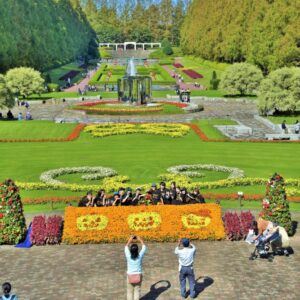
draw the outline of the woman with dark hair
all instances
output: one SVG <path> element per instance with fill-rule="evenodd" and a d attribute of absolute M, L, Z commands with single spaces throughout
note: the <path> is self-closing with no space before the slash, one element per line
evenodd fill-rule
<path fill-rule="evenodd" d="M 125 249 L 125 255 L 127 262 L 127 300 L 136 300 L 140 299 L 140 293 L 142 281 L 142 262 L 144 255 L 146 251 L 146 247 L 143 241 L 140 237 L 135 236 L 131 236 L 128 240 Z M 141 242 L 142 248 L 139 253 L 139 248 L 137 242 Z"/>
<path fill-rule="evenodd" d="M 10 283 L 9 282 L 5 282 L 2 286 L 3 291 L 3 295 L 0 298 L 0 300 L 18 300 L 17 296 L 16 295 L 12 295 L 10 294 L 12 287 Z"/>

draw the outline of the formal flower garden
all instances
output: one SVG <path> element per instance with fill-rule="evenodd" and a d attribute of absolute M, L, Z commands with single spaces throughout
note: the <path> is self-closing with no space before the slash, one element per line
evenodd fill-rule
<path fill-rule="evenodd" d="M 128 105 L 128 104 L 115 101 L 96 101 L 94 102 L 89 102 L 76 105 L 72 107 L 72 109 L 86 112 L 87 114 L 108 115 L 133 115 L 156 114 L 180 114 L 184 113 L 183 107 L 184 108 L 188 106 L 187 104 L 169 102 L 155 103 L 146 106 L 142 106 Z"/>

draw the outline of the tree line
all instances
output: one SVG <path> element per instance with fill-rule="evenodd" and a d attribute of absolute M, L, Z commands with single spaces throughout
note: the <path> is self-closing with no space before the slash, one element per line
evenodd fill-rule
<path fill-rule="evenodd" d="M 300 66 L 300 1 L 286 0 L 220 0 L 216 1 L 198 0 L 194 0 L 188 10 L 187 15 L 181 29 L 181 47 L 185 53 L 198 55 L 206 59 L 232 63 L 246 61 L 259 66 L 265 73 L 283 66 Z"/>
<path fill-rule="evenodd" d="M 24 0 L 20 1 L 10 0 L 0 0 L 0 18 L 1 22 L 0 43 L 0 72 L 4 72 L 11 68 L 18 66 L 30 66 L 41 71 L 73 60 L 79 56 L 84 56 L 89 55 L 94 56 L 98 54 L 97 47 L 96 36 L 81 8 L 79 0 Z"/>
<path fill-rule="evenodd" d="M 184 19 L 185 13 L 190 0 L 178 0 L 175 2 L 171 0 L 128 0 L 124 1 L 120 0 L 87 0 L 83 2 L 83 8 L 85 13 L 93 28 L 96 32 L 100 42 L 118 42 L 131 41 L 142 42 L 161 41 L 166 38 L 174 45 L 179 45 L 180 39 L 180 28 Z"/>

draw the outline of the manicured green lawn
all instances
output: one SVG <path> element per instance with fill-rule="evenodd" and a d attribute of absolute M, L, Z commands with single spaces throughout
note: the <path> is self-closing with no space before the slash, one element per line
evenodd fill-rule
<path fill-rule="evenodd" d="M 300 122 L 300 115 L 296 115 L 298 116 L 268 116 L 267 119 L 268 119 L 275 124 L 280 124 L 285 120 L 287 124 L 291 125 L 295 124 L 298 119 Z"/>
<path fill-rule="evenodd" d="M 176 69 L 181 71 L 180 72 L 180 73 L 183 77 L 185 82 L 189 82 L 192 83 L 197 82 L 207 87 L 208 89 L 210 86 L 210 79 L 211 81 L 213 71 L 215 71 L 217 75 L 217 78 L 220 79 L 227 65 L 214 63 L 213 65 L 211 64 L 206 63 L 206 61 L 200 60 L 193 57 L 184 56 L 183 58 L 182 56 L 181 62 L 184 67 L 184 69 L 192 69 L 202 75 L 203 75 L 203 78 L 197 79 L 196 80 L 191 78 L 184 73 L 181 69 Z"/>
<path fill-rule="evenodd" d="M 276 171 L 286 177 L 299 178 L 300 157 L 294 154 L 299 152 L 299 144 L 276 143 L 203 142 L 193 131 L 191 133 L 181 138 L 136 134 L 125 136 L 113 136 L 102 139 L 93 138 L 87 133 L 82 133 L 79 139 L 72 142 L 30 143 L 0 143 L 0 150 L 3 158 L 0 170 L 0 179 L 9 177 L 21 181 L 38 181 L 40 173 L 46 170 L 62 167 L 86 166 L 105 166 L 114 168 L 122 175 L 128 175 L 134 183 L 149 183 L 157 180 L 158 175 L 165 172 L 168 167 L 180 164 L 207 163 L 218 164 L 242 168 L 248 177 L 268 177 Z"/>
<path fill-rule="evenodd" d="M 37 121 L 39 120 L 26 121 L 21 121 L 0 122 L 0 139 L 31 139 L 54 138 L 63 138 L 68 136 L 72 131 L 76 125 L 74 124 L 57 124 L 53 122 L 49 121 Z"/>
<path fill-rule="evenodd" d="M 234 125 L 238 124 L 234 121 L 229 119 L 204 119 L 202 120 L 194 120 L 193 123 L 197 124 L 206 135 L 208 138 L 215 139 L 224 138 L 224 135 L 218 130 L 214 127 L 212 126 L 217 125 Z"/>
<path fill-rule="evenodd" d="M 79 68 L 78 64 L 74 63 L 69 63 L 69 64 L 53 69 L 44 73 L 49 73 L 51 78 L 51 82 L 54 83 L 58 84 L 62 86 L 67 82 L 59 80 L 59 78 L 66 74 L 67 73 L 72 70 L 76 70 L 80 71 L 80 73 L 70 81 L 73 83 L 75 83 L 81 80 L 82 78 L 81 73 L 84 70 Z"/>

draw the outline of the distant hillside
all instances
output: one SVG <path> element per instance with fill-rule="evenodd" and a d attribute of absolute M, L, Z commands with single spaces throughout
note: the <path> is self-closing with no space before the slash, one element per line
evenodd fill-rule
<path fill-rule="evenodd" d="M 72 60 L 78 56 L 87 54 L 90 46 L 95 44 L 91 41 L 95 39 L 95 35 L 76 0 L 0 0 L 0 72 L 4 72 L 8 69 L 17 66 L 30 66 L 42 70 Z M 89 51 L 94 51 L 91 47 Z"/>
<path fill-rule="evenodd" d="M 256 64 L 261 67 L 264 71 L 272 70 L 285 65 L 300 65 L 300 1 L 290 0 L 194 0 L 190 7 L 181 30 L 181 45 L 185 53 L 196 54 L 206 59 L 230 62 L 243 61 L 245 60 Z"/>

